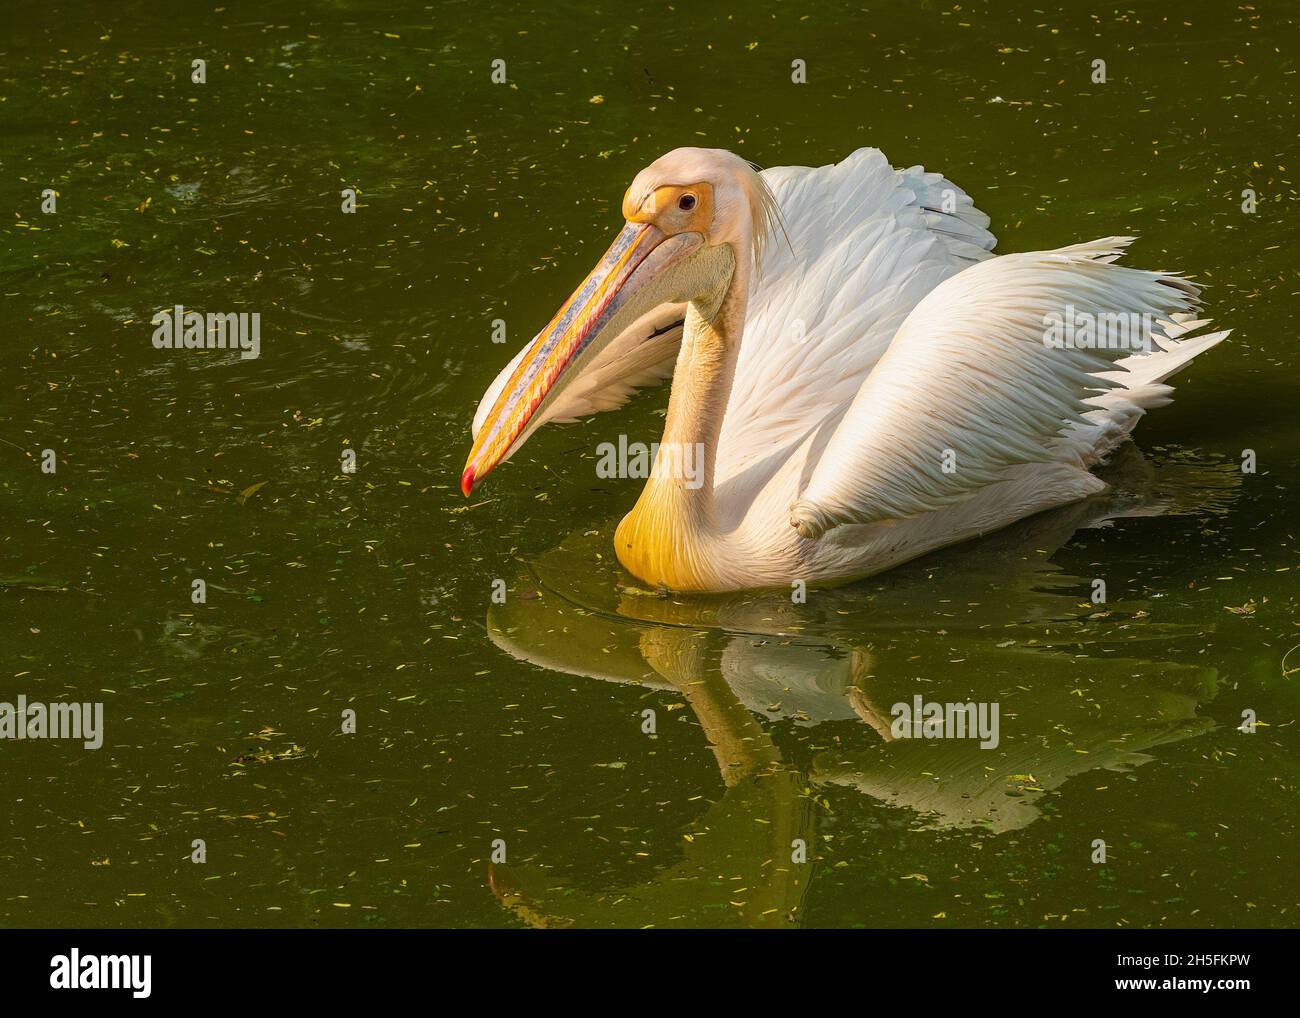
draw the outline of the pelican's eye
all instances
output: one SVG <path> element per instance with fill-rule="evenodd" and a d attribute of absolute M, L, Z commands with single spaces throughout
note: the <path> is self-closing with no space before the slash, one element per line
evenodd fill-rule
<path fill-rule="evenodd" d="M 678 204 L 679 208 L 684 211 L 691 211 L 696 205 L 697 200 L 694 194 L 687 193 L 682 195 L 679 199 Z"/>

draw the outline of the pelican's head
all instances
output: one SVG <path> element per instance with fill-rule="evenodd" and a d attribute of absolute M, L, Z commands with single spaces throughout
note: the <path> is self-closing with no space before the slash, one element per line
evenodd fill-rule
<path fill-rule="evenodd" d="M 528 438 L 541 411 L 581 375 L 603 347 L 640 318 L 662 305 L 696 302 L 707 321 L 714 315 L 739 266 L 758 258 L 776 220 L 775 201 L 754 167 L 728 150 L 681 148 L 671 151 L 638 173 L 624 196 L 622 210 L 626 223 L 598 264 L 562 306 L 512 372 L 477 431 L 460 483 L 465 496 Z"/>

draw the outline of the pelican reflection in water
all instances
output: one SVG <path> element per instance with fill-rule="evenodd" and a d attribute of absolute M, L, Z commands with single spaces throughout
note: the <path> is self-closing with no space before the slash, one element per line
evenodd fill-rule
<path fill-rule="evenodd" d="M 720 794 L 683 833 L 680 853 L 661 860 L 648 880 L 604 886 L 572 871 L 564 849 L 549 845 L 489 874 L 493 891 L 521 920 L 539 926 L 798 925 L 811 876 L 826 859 L 815 799 L 837 788 L 857 793 L 915 825 L 941 832 L 968 828 L 994 837 L 1023 829 L 1040 817 L 1043 799 L 1085 771 L 1129 769 L 1151 761 L 1154 748 L 1206 732 L 1214 723 L 1197 712 L 1216 695 L 1216 670 L 1169 660 L 1184 629 L 1148 619 L 1139 604 L 1110 605 L 1122 618 L 1090 623 L 1089 579 L 1064 574 L 1050 558 L 1079 528 L 1109 526 L 1126 517 L 1222 511 L 1241 479 L 1235 469 L 1168 463 L 1156 470 L 1130 445 L 1107 470 L 1109 495 L 1029 519 L 981 542 L 964 545 L 867 583 L 816 592 L 802 605 L 785 595 L 655 596 L 606 563 L 607 531 L 580 532 L 527 566 L 504 603 L 490 608 L 488 635 L 505 653 L 553 673 L 635 685 L 660 694 L 644 701 L 659 708 L 683 700 L 698 722 L 720 773 Z M 919 694 L 931 701 L 1000 704 L 1001 740 L 992 750 L 971 739 L 895 739 L 890 708 Z M 825 726 L 824 749 L 797 763 L 778 746 L 780 729 L 788 725 Z M 918 868 L 914 857 L 891 858 L 882 832 L 882 845 L 837 845 L 839 851 L 906 874 Z M 889 925 L 897 916 L 873 916 L 867 901 L 860 921 Z M 806 862 L 797 862 L 799 842 L 806 846 Z"/>

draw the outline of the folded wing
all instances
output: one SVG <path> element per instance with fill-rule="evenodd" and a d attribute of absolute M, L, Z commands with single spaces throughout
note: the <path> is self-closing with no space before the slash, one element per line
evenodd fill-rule
<path fill-rule="evenodd" d="M 791 522 L 804 537 L 817 538 L 834 526 L 904 518 L 943 508 L 1003 479 L 1008 467 L 1060 458 L 1085 467 L 1130 429 L 1145 407 L 1167 401 L 1166 377 L 1227 333 L 1179 340 L 1200 289 L 1175 274 L 1142 271 L 1112 264 L 1131 239 L 1110 238 L 1052 251 L 1009 255 L 981 262 L 943 282 L 918 303 L 856 395 L 791 510 Z M 1069 334 L 1054 323 L 1095 321 L 1092 347 L 1066 345 Z M 1131 377 L 1134 385 L 1126 400 L 1107 393 Z M 1134 346 L 1151 336 L 1151 353 L 1134 353 Z M 1133 335 L 1132 322 L 1150 330 Z M 1131 328 L 1123 342 L 1117 330 Z"/>
<path fill-rule="evenodd" d="M 762 173 L 779 205 L 786 235 L 770 240 L 760 274 L 751 287 L 744 337 L 718 449 L 717 478 L 721 483 L 754 461 L 803 438 L 810 428 L 833 425 L 849 406 L 861 385 L 917 302 L 945 278 L 988 257 L 997 240 L 987 229 L 989 219 L 956 184 L 919 166 L 896 171 L 878 149 L 862 148 L 837 164 L 818 167 L 777 167 Z"/>

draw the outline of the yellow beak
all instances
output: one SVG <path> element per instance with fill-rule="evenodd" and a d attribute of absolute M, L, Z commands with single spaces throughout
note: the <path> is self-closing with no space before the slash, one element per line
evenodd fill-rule
<path fill-rule="evenodd" d="M 466 497 L 509 454 L 549 395 L 558 392 L 557 382 L 571 373 L 572 366 L 597 338 L 637 286 L 626 285 L 641 264 L 666 238 L 655 225 L 628 221 L 589 276 L 565 302 L 513 372 L 482 424 L 469 454 L 461 479 L 461 489 Z"/>

